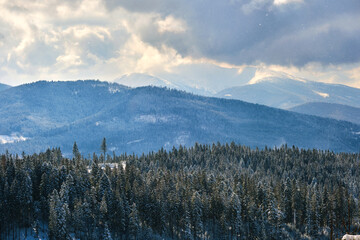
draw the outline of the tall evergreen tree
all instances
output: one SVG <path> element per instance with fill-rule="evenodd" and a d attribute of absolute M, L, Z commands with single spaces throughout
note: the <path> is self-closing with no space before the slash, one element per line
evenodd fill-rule
<path fill-rule="evenodd" d="M 203 223 L 202 219 L 203 215 L 203 208 L 199 193 L 198 192 L 194 192 L 191 199 L 191 217 L 192 221 L 191 222 L 192 226 L 192 230 L 194 237 L 194 239 L 198 239 L 202 237 L 201 236 L 203 231 Z"/>
<path fill-rule="evenodd" d="M 108 226 L 107 222 L 105 225 L 104 232 L 102 238 L 104 240 L 112 240 L 111 234 L 108 227 Z"/>
<path fill-rule="evenodd" d="M 107 146 L 106 142 L 106 138 L 104 137 L 101 144 L 101 151 L 103 152 L 104 160 L 106 159 Z"/>
<path fill-rule="evenodd" d="M 243 231 L 244 233 L 243 227 L 243 223 L 241 213 L 241 203 L 239 198 L 236 193 L 233 193 L 230 201 L 230 205 L 229 207 L 230 213 L 230 217 L 229 221 L 231 225 L 231 232 L 233 236 L 234 234 L 235 239 L 243 239 Z"/>
<path fill-rule="evenodd" d="M 56 189 L 55 189 L 52 194 L 50 200 L 50 209 L 49 226 L 50 238 L 53 239 L 59 240 L 64 239 L 69 239 L 68 228 L 67 229 L 66 217 L 67 207 L 66 203 L 62 202 Z"/>
<path fill-rule="evenodd" d="M 76 160 L 77 159 L 80 153 L 79 154 L 79 150 L 76 142 L 76 140 L 73 145 L 73 151 L 72 149 L 73 155 L 73 156 Z"/>
<path fill-rule="evenodd" d="M 129 232 L 130 236 L 132 239 L 136 239 L 140 232 L 140 223 L 138 211 L 135 203 L 133 203 L 131 207 L 129 218 Z"/>
<path fill-rule="evenodd" d="M 183 239 L 186 240 L 193 240 L 193 236 L 191 228 L 191 223 L 190 214 L 188 210 L 188 208 L 186 205 L 185 210 L 184 220 Z"/>

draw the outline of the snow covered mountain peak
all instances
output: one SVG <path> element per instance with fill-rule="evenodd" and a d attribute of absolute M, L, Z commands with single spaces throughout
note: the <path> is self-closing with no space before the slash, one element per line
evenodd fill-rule
<path fill-rule="evenodd" d="M 283 72 L 270 70 L 265 68 L 257 68 L 255 73 L 248 83 L 248 85 L 256 84 L 259 83 L 267 81 L 268 82 L 277 82 L 282 79 L 289 79 L 306 83 L 308 81 L 307 80 L 293 76 L 289 74 Z"/>
<path fill-rule="evenodd" d="M 118 78 L 113 81 L 121 84 L 132 87 L 153 86 L 164 87 L 180 89 L 180 87 L 175 84 L 170 82 L 170 81 L 157 77 L 151 75 L 140 73 L 133 73 L 129 74 L 125 74 Z"/>

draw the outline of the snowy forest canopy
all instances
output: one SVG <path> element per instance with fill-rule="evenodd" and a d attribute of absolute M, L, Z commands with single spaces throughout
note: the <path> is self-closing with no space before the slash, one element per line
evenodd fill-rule
<path fill-rule="evenodd" d="M 359 205 L 358 200 L 360 188 L 359 154 L 335 153 L 329 151 L 307 150 L 284 146 L 280 148 L 258 150 L 232 143 L 230 144 L 196 145 L 190 148 L 180 147 L 169 152 L 162 149 L 145 155 L 106 155 L 106 162 L 119 164 L 109 165 L 100 165 L 104 160 L 104 155 L 83 158 L 74 144 L 74 158 L 63 158 L 60 149 L 51 149 L 39 154 L 18 156 L 9 154 L 0 155 L 0 239 L 19 239 L 25 235 L 35 236 L 43 231 L 51 239 L 169 239 L 336 239 L 347 233 L 359 234 Z"/>

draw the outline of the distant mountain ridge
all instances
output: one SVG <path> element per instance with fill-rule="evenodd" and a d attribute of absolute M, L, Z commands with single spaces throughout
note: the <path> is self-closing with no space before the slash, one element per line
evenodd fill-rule
<path fill-rule="evenodd" d="M 166 87 L 185 91 L 206 96 L 213 96 L 222 98 L 233 99 L 284 109 L 289 109 L 306 103 L 315 102 L 319 102 L 339 104 L 360 108 L 360 89 L 338 84 L 331 84 L 319 82 L 315 82 L 297 78 L 286 74 L 275 72 L 266 72 L 259 70 L 260 76 L 269 74 L 274 76 L 262 77 L 257 77 L 256 69 L 250 68 L 246 68 L 246 74 L 239 75 L 238 82 L 234 76 L 230 75 L 228 80 L 224 79 L 219 80 L 218 82 L 228 81 L 226 85 L 233 84 L 233 86 L 218 91 L 219 87 L 212 82 L 207 90 L 191 87 L 185 83 L 181 83 L 186 81 L 171 74 L 163 77 L 159 77 L 138 73 L 128 74 L 114 80 L 115 82 L 132 87 L 151 86 Z"/>
<path fill-rule="evenodd" d="M 7 89 L 11 87 L 11 86 L 4 84 L 0 83 L 0 91 L 6 90 Z"/>
<path fill-rule="evenodd" d="M 355 123 L 360 125 L 360 108 L 351 107 L 346 105 L 336 104 L 332 103 L 315 102 L 311 103 L 307 103 L 294 107 L 288 110 L 300 113 L 313 115 L 323 117 L 331 118 L 339 120 L 347 121 Z"/>
<path fill-rule="evenodd" d="M 180 144 L 190 146 L 197 142 L 201 143 L 228 142 L 232 141 L 253 147 L 278 146 L 285 144 L 307 148 L 328 149 L 336 151 L 358 152 L 360 148 L 360 125 L 296 113 L 240 101 L 198 96 L 180 91 L 154 87 L 129 88 L 119 84 L 89 80 L 72 82 L 47 82 L 43 81 L 10 88 L 0 93 L 0 152 L 10 151 L 20 153 L 24 151 L 28 153 L 43 151 L 49 147 L 61 147 L 64 153 L 71 155 L 73 142 L 76 141 L 83 155 L 100 151 L 101 138 L 106 137 L 109 151 L 136 153 L 155 151 L 162 147 L 169 149 Z"/>
<path fill-rule="evenodd" d="M 141 73 L 134 73 L 130 74 L 126 74 L 118 78 L 114 79 L 114 81 L 113 82 L 131 87 L 135 88 L 138 87 L 150 86 L 161 87 L 166 87 L 172 89 L 182 90 L 187 92 L 207 96 L 212 94 L 209 93 L 202 89 L 197 89 L 192 87 L 185 84 L 183 84 L 172 79 L 173 80 L 168 80 L 163 78 Z"/>
<path fill-rule="evenodd" d="M 323 102 L 341 104 L 356 107 L 360 107 L 360 89 L 350 87 L 338 84 L 330 84 L 318 82 L 306 81 L 302 81 L 286 78 L 279 78 L 269 77 L 253 84 L 249 84 L 242 86 L 225 89 L 217 93 L 215 96 L 224 98 L 241 100 L 253 103 L 256 103 L 278 108 L 287 109 L 310 102 Z"/>

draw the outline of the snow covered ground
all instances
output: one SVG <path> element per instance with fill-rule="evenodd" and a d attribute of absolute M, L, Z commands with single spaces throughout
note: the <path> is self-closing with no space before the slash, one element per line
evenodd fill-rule
<path fill-rule="evenodd" d="M 16 142 L 25 141 L 27 140 L 27 138 L 23 136 L 15 134 L 10 134 L 12 135 L 0 135 L 0 144 L 12 143 Z"/>
<path fill-rule="evenodd" d="M 342 238 L 342 240 L 360 240 L 360 235 L 353 235 L 345 234 Z"/>
<path fill-rule="evenodd" d="M 18 231 L 13 235 L 5 237 L 6 236 L 2 236 L 1 240 L 11 240 L 15 239 L 28 240 L 46 240 L 50 239 L 47 232 L 48 231 L 47 228 L 43 229 L 40 229 L 38 233 L 36 234 L 34 230 L 35 229 L 28 228 L 26 234 L 26 229 L 22 229 L 19 231 Z M 70 234 L 70 238 L 73 240 L 79 240 L 79 238 L 76 238 L 74 234 Z"/>
<path fill-rule="evenodd" d="M 107 166 L 109 166 L 111 170 L 112 169 L 117 168 L 119 167 L 119 163 L 99 163 L 98 166 L 102 169 L 104 170 L 106 167 Z M 120 164 L 123 169 L 125 170 L 126 164 L 125 160 L 124 162 L 123 160 Z M 87 170 L 90 174 L 91 170 L 91 166 L 89 166 Z"/>

